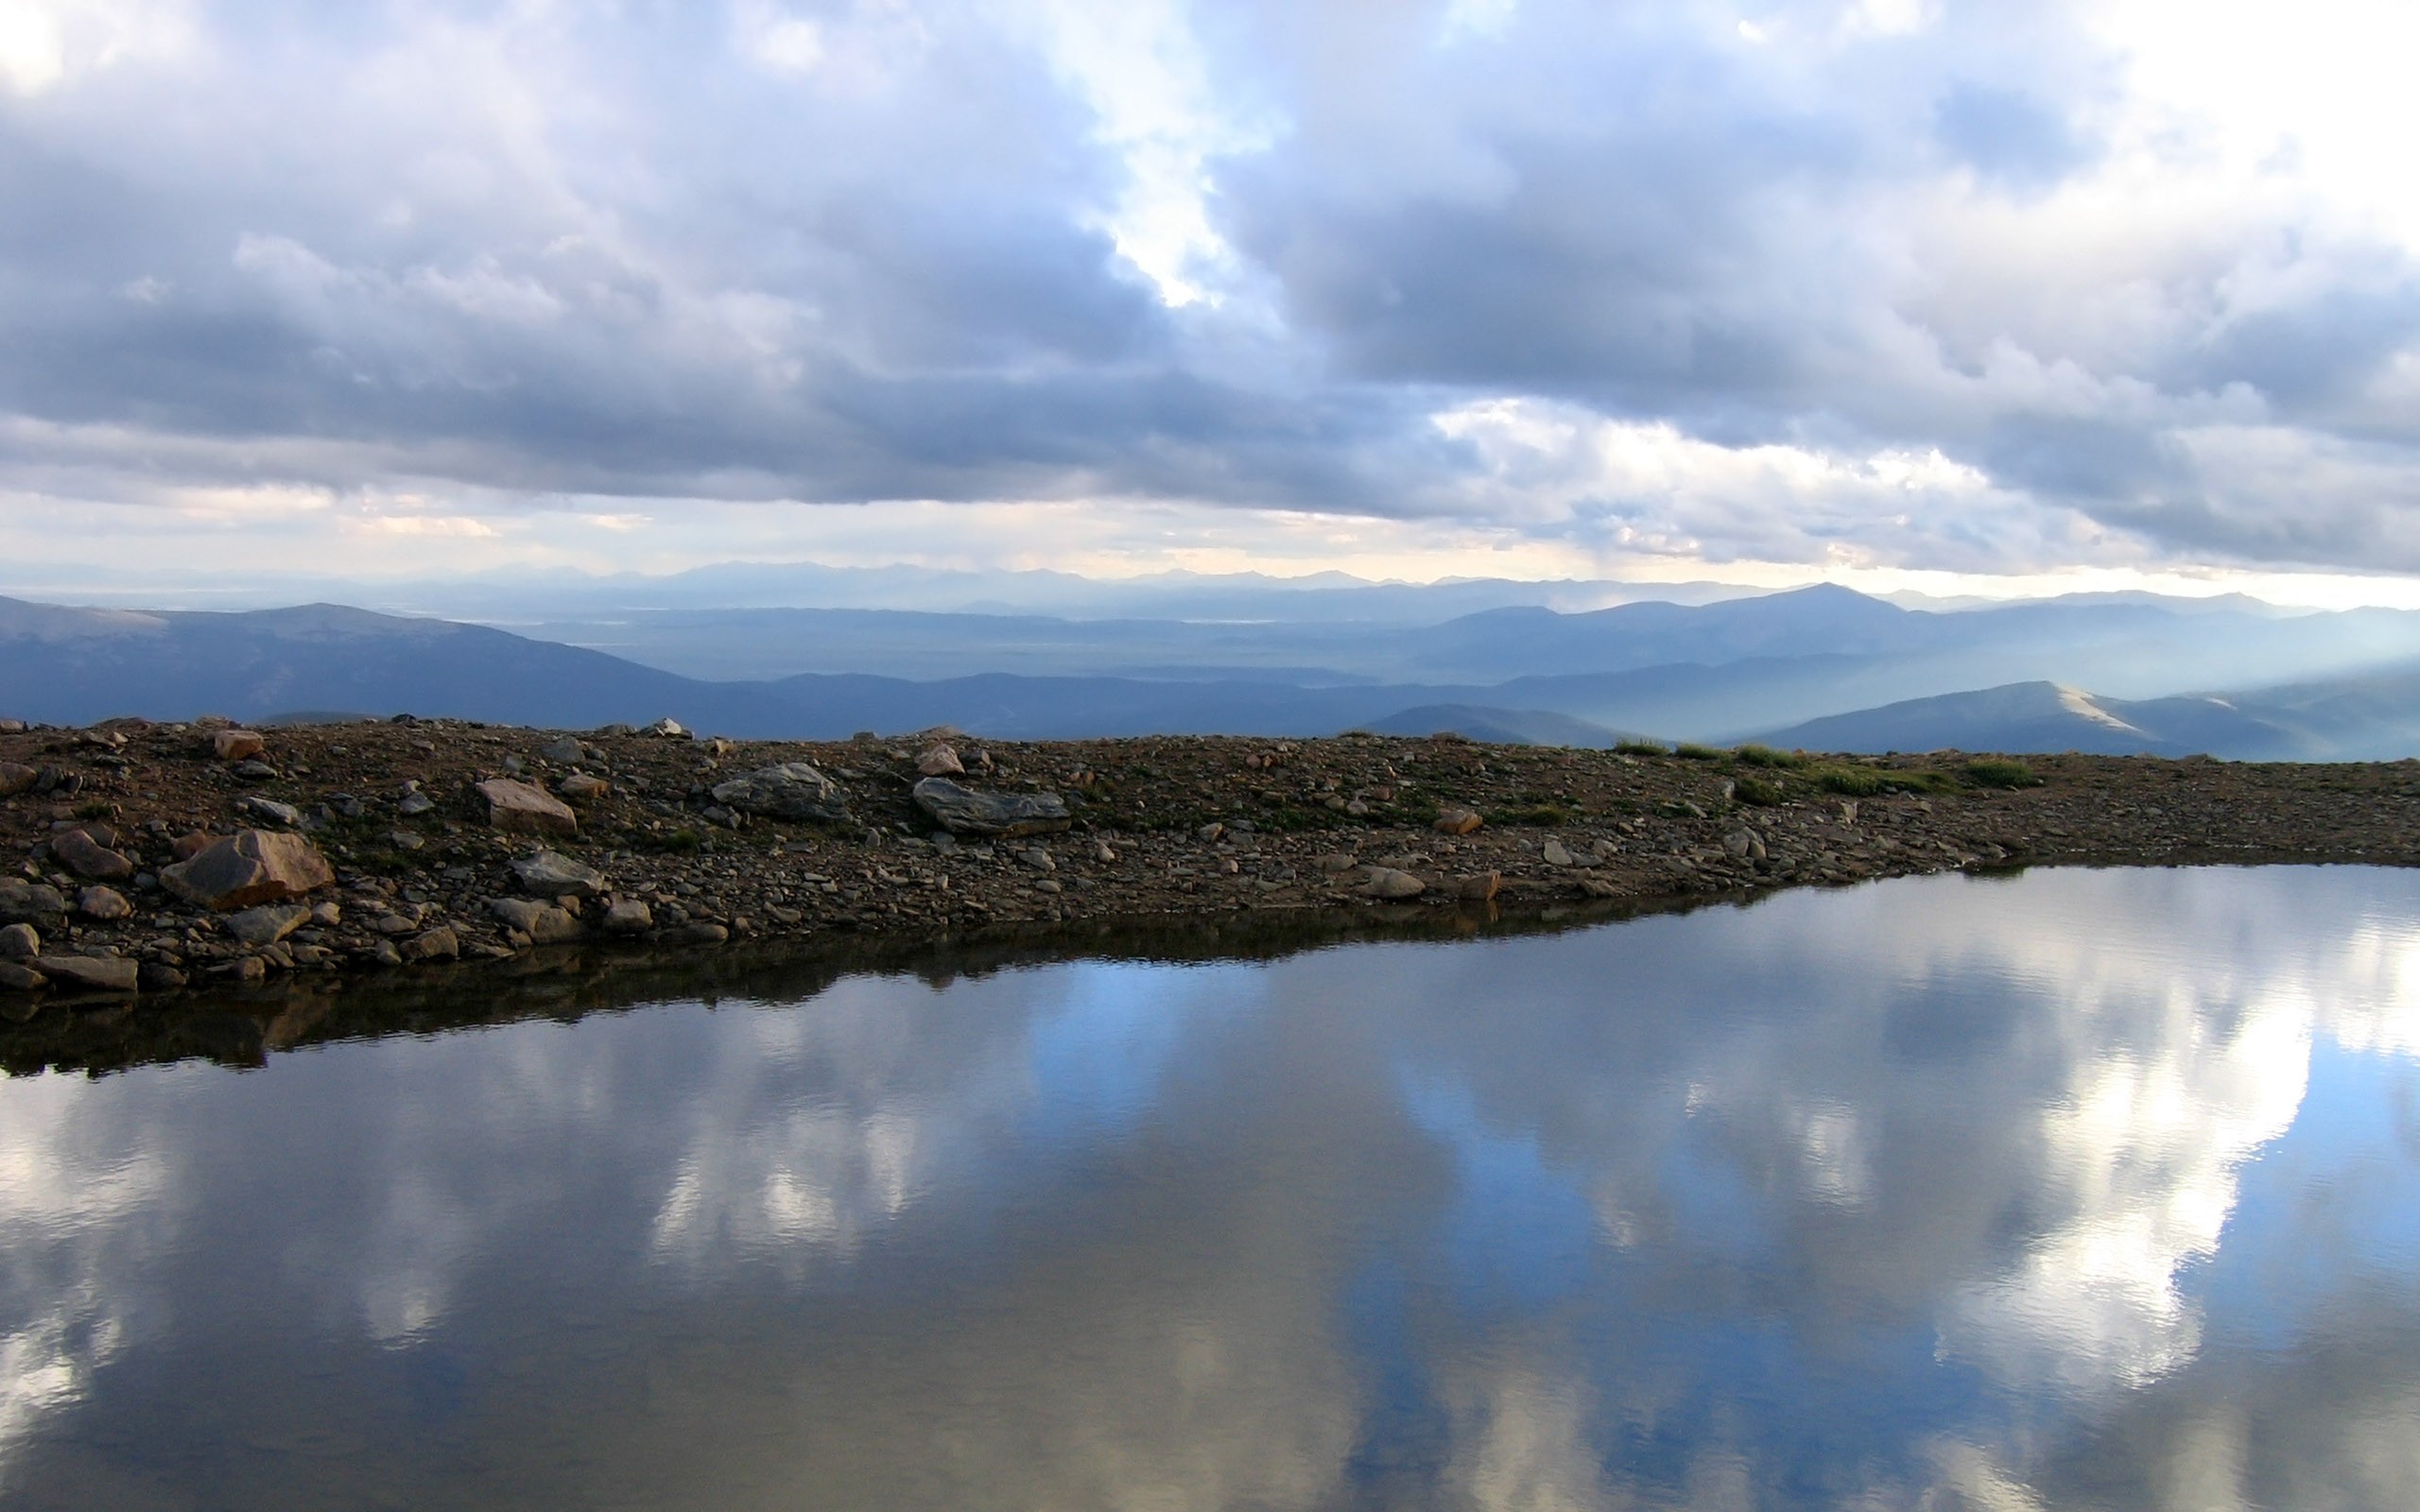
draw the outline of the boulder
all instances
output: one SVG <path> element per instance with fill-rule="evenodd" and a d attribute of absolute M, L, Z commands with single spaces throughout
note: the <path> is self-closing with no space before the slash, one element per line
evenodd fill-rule
<path fill-rule="evenodd" d="M 52 854 L 72 872 L 88 880 L 104 882 L 125 880 L 134 875 L 134 866 L 127 857 L 100 843 L 83 830 L 72 829 L 54 835 L 51 841 Z"/>
<path fill-rule="evenodd" d="M 32 788 L 40 774 L 38 768 L 13 762 L 0 762 L 0 799 L 17 796 Z"/>
<path fill-rule="evenodd" d="M 929 747 L 917 758 L 916 768 L 922 776 L 948 776 L 962 775 L 965 768 L 956 749 L 945 742 Z"/>
<path fill-rule="evenodd" d="M 493 913 L 509 927 L 525 935 L 535 944 L 555 943 L 578 938 L 581 927 L 576 916 L 562 907 L 527 899 L 492 899 L 489 905 Z"/>
<path fill-rule="evenodd" d="M 1451 835 L 1466 835 L 1479 831 L 1484 821 L 1479 815 L 1468 809 L 1451 807 L 1441 810 L 1434 823 L 1434 828 L 1440 833 Z"/>
<path fill-rule="evenodd" d="M 668 717 L 665 717 L 645 728 L 640 733 L 660 738 L 682 739 L 693 738 L 690 731 L 678 722 Z"/>
<path fill-rule="evenodd" d="M 131 994 L 139 989 L 139 964 L 130 959 L 78 955 L 43 955 L 29 963 L 31 968 L 54 984 Z"/>
<path fill-rule="evenodd" d="M 601 796 L 610 790 L 610 781 L 583 772 L 574 772 L 561 779 L 557 785 L 557 792 L 567 800 L 576 803 L 586 801 Z"/>
<path fill-rule="evenodd" d="M 1562 868 L 1568 868 L 1575 865 L 1575 857 L 1560 840 L 1549 837 L 1541 846 L 1541 857 L 1547 865 Z"/>
<path fill-rule="evenodd" d="M 134 909 L 126 897 L 112 887 L 97 885 L 81 889 L 75 904 L 78 913 L 99 921 L 117 921 L 130 917 Z"/>
<path fill-rule="evenodd" d="M 280 941 L 312 918 L 310 908 L 295 903 L 268 903 L 247 908 L 231 915 L 223 921 L 227 932 L 248 945 L 264 946 Z"/>
<path fill-rule="evenodd" d="M 748 815 L 798 821 L 852 822 L 845 795 L 832 780 L 807 763 L 792 762 L 761 768 L 715 785 L 710 792 L 717 803 Z"/>
<path fill-rule="evenodd" d="M 226 912 L 298 898 L 336 881 L 330 864 L 313 844 L 302 835 L 247 829 L 216 842 L 186 861 L 161 869 L 161 884 L 179 898 L 216 911 Z"/>
<path fill-rule="evenodd" d="M 484 804 L 489 824 L 500 832 L 574 835 L 579 828 L 576 814 L 560 799 L 528 783 L 510 779 L 492 779 L 476 783 L 475 790 Z"/>
<path fill-rule="evenodd" d="M 544 760 L 560 765 L 575 765 L 585 759 L 587 752 L 581 743 L 574 736 L 565 735 L 541 747 L 538 753 Z"/>
<path fill-rule="evenodd" d="M 655 927 L 650 905 L 643 900 L 618 900 L 608 907 L 602 920 L 603 928 L 610 934 L 629 936 L 646 933 Z"/>
<path fill-rule="evenodd" d="M 597 896 L 606 890 L 607 880 L 602 873 L 576 860 L 553 850 L 541 850 L 533 855 L 513 860 L 510 865 L 525 891 L 536 897 L 553 899 L 568 896 L 586 898 Z"/>
<path fill-rule="evenodd" d="M 32 925 L 21 922 L 0 927 L 0 959 L 18 961 L 29 960 L 41 954 L 41 941 L 39 934 Z"/>
<path fill-rule="evenodd" d="M 449 926 L 439 926 L 403 941 L 397 948 L 400 958 L 407 963 L 441 959 L 450 960 L 458 958 L 460 952 L 459 939 L 455 930 Z"/>
<path fill-rule="evenodd" d="M 419 791 L 411 791 L 405 794 L 396 800 L 397 815 L 406 817 L 414 817 L 431 811 L 435 806 L 434 801 Z"/>
<path fill-rule="evenodd" d="M 211 737 L 212 750 L 216 759 L 223 762 L 238 762 L 260 756 L 266 749 L 265 738 L 257 732 L 235 729 L 217 730 Z"/>
<path fill-rule="evenodd" d="M 1426 890 L 1426 883 L 1415 874 L 1392 868 L 1372 867 L 1359 890 L 1367 896 L 1382 900 L 1404 900 L 1419 896 Z"/>
<path fill-rule="evenodd" d="M 47 985 L 47 979 L 29 966 L 12 961 L 0 961 L 0 990 L 34 991 Z"/>
<path fill-rule="evenodd" d="M 61 894 L 51 886 L 9 879 L 0 879 L 0 923 L 40 924 L 58 921 L 65 914 L 66 902 Z"/>
<path fill-rule="evenodd" d="M 952 833 L 1003 836 L 1017 836 L 1066 831 L 1072 820 L 1063 800 L 1056 794 L 1004 795 L 964 788 L 943 777 L 927 777 L 917 782 L 910 795 L 925 811 Z"/>

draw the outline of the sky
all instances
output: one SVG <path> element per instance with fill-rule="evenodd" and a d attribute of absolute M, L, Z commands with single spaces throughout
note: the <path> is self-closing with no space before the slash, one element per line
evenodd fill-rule
<path fill-rule="evenodd" d="M 2420 115 L 2402 71 L 2420 45 L 2420 9 L 2388 0 L 2249 3 L 1614 0 L 790 0 L 300 4 L 285 0 L 0 0 L 0 558 L 23 573 L 442 575 L 523 567 L 666 571 L 735 558 L 1137 573 L 1168 570 L 1842 583 L 1945 593 L 2144 585 L 2320 602 L 2420 603 L 2420 187 L 2403 157 Z"/>

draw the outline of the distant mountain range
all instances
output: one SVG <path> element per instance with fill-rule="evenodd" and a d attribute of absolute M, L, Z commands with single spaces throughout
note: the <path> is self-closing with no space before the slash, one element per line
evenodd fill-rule
<path fill-rule="evenodd" d="M 309 713 L 414 713 L 572 729 L 664 717 L 735 736 L 825 738 L 946 724 L 1005 739 L 1217 732 L 1316 735 L 1355 728 L 1540 743 L 1606 746 L 1629 731 L 1722 744 L 1749 737 L 1807 748 L 2149 751 L 2244 757 L 2397 757 L 2420 752 L 2420 616 L 2381 611 L 2283 616 L 2260 607 L 2059 600 L 1952 612 L 1910 610 L 1842 589 L 1823 587 L 1695 605 L 1638 603 L 1567 614 L 1533 606 L 1496 607 L 1417 626 L 1333 619 L 1245 625 L 816 609 L 689 610 L 621 624 L 631 655 L 485 626 L 328 606 L 228 612 L 77 609 L 0 598 L 0 713 L 58 723 L 217 713 L 250 720 Z"/>

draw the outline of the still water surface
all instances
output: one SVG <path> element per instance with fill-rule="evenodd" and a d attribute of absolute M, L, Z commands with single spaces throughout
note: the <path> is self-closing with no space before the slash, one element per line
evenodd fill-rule
<path fill-rule="evenodd" d="M 202 1064 L 0 1082 L 0 1505 L 37 1507 L 1358 1508 L 2420 1507 L 2420 874 L 2363 868 L 2082 872 L 1900 881 L 1537 937 L 1330 948 L 1268 963 L 1068 961 L 947 983 L 855 976 L 801 1001 L 686 1005 L 282 1054 L 251 1073 Z"/>

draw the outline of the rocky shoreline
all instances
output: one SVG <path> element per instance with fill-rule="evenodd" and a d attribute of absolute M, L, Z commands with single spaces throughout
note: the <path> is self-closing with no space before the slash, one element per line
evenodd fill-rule
<path fill-rule="evenodd" d="M 1893 875 L 2031 865 L 2300 862 L 2420 863 L 2420 763 L 2299 765 L 2066 756 L 2010 761 L 1952 753 L 1869 758 L 1643 747 L 1599 751 L 1369 735 L 1305 741 L 1181 736 L 1035 744 L 983 742 L 946 731 L 828 743 L 701 740 L 673 726 L 564 732 L 405 718 L 246 731 L 215 719 L 167 725 L 125 719 L 83 730 L 0 728 L 0 1015 L 22 1023 L 48 1010 L 121 1007 L 199 988 L 519 960 L 572 945 L 699 950 L 741 940 L 881 942 L 885 950 L 1202 919 L 1473 921 L 1574 907 L 1612 911 Z"/>

